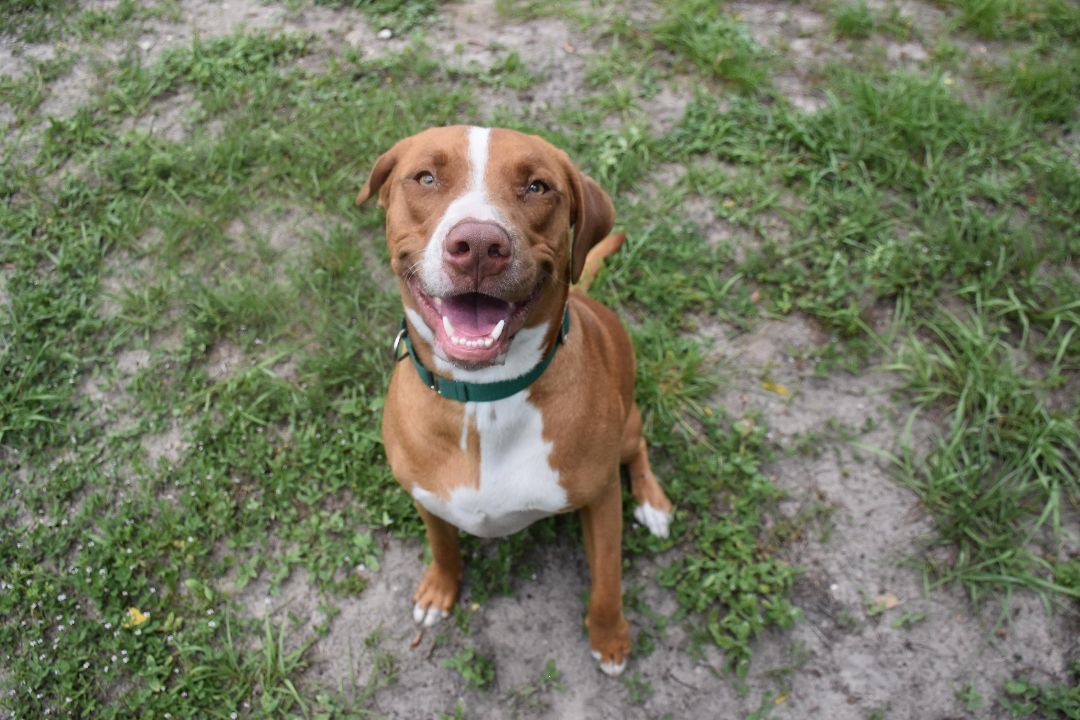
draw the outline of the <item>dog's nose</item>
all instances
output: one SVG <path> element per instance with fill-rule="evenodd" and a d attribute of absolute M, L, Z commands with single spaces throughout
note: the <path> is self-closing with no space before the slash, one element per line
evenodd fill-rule
<path fill-rule="evenodd" d="M 448 266 L 459 273 L 478 281 L 503 272 L 509 263 L 512 251 L 510 239 L 506 232 L 498 225 L 490 222 L 467 222 L 459 223 L 451 229 L 444 242 L 444 257 Z"/>

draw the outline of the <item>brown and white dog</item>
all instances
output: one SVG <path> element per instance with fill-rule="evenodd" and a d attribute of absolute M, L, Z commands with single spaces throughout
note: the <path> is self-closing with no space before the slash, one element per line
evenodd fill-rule
<path fill-rule="evenodd" d="M 399 280 L 413 358 L 398 363 L 392 375 L 382 425 L 386 453 L 394 475 L 413 498 L 426 528 L 433 558 L 414 595 L 413 620 L 428 626 L 447 616 L 457 598 L 462 577 L 457 529 L 482 537 L 506 536 L 545 516 L 579 509 L 592 585 L 586 620 L 593 654 L 607 674 L 621 673 L 631 644 L 621 601 L 621 464 L 628 466 L 637 519 L 654 534 L 666 538 L 672 506 L 650 470 L 639 410 L 634 400 L 635 361 L 629 336 L 611 310 L 569 287 L 580 277 L 590 251 L 609 234 L 615 215 L 610 198 L 594 181 L 577 170 L 566 154 L 542 139 L 509 130 L 458 126 L 430 129 L 400 141 L 378 159 L 356 200 L 360 204 L 376 193 L 386 213 L 386 236 L 393 270 Z M 540 371 L 539 378 L 503 398 L 477 401 L 449 399 L 434 388 L 440 383 L 516 389 L 515 380 Z M 619 243 L 609 240 L 593 254 L 608 252 Z M 569 332 L 563 338 L 564 314 L 569 316 Z M 425 370 L 436 378 L 422 381 Z"/>

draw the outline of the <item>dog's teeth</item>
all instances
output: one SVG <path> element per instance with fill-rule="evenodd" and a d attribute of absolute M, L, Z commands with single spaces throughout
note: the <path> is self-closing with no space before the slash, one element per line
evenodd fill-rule
<path fill-rule="evenodd" d="M 500 320 L 491 332 L 490 335 L 490 339 L 493 341 L 498 340 L 505 326 L 505 320 Z"/>
<path fill-rule="evenodd" d="M 451 338 L 451 342 L 455 345 L 460 345 L 463 343 L 463 339 L 459 337 L 453 336 Z"/>
<path fill-rule="evenodd" d="M 485 348 L 489 348 L 493 345 L 494 341 L 493 337 L 488 337 L 483 340 L 483 344 Z"/>
<path fill-rule="evenodd" d="M 434 306 L 438 309 L 441 309 L 443 302 L 442 298 L 435 297 L 433 298 L 432 298 Z"/>
<path fill-rule="evenodd" d="M 448 317 L 443 315 L 442 318 L 443 326 L 445 331 L 448 336 L 453 337 L 454 335 L 454 329 Z"/>

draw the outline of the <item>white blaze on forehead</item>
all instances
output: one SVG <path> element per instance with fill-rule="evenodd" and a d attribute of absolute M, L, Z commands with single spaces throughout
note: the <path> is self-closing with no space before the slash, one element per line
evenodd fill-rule
<path fill-rule="evenodd" d="M 470 191 L 477 191 L 486 195 L 485 176 L 489 150 L 490 128 L 470 127 L 468 131 L 468 153 L 470 165 Z"/>
<path fill-rule="evenodd" d="M 503 214 L 490 200 L 486 183 L 486 173 L 489 156 L 491 128 L 470 127 L 466 133 L 469 170 L 469 181 L 464 193 L 453 200 L 447 208 L 428 241 L 421 263 L 420 276 L 425 290 L 434 295 L 446 294 L 452 290 L 452 283 L 443 268 L 443 246 L 447 235 L 454 226 L 466 219 L 496 222 L 505 227 L 509 227 Z"/>

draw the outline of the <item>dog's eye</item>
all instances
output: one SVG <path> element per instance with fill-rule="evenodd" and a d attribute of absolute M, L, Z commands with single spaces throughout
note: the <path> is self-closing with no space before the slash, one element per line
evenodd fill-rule
<path fill-rule="evenodd" d="M 541 194 L 546 192 L 550 189 L 548 185 L 542 181 L 538 180 L 533 180 L 527 188 L 528 193 Z"/>
<path fill-rule="evenodd" d="M 430 172 L 422 171 L 416 175 L 414 179 L 423 186 L 430 187 L 435 184 L 435 178 Z"/>

